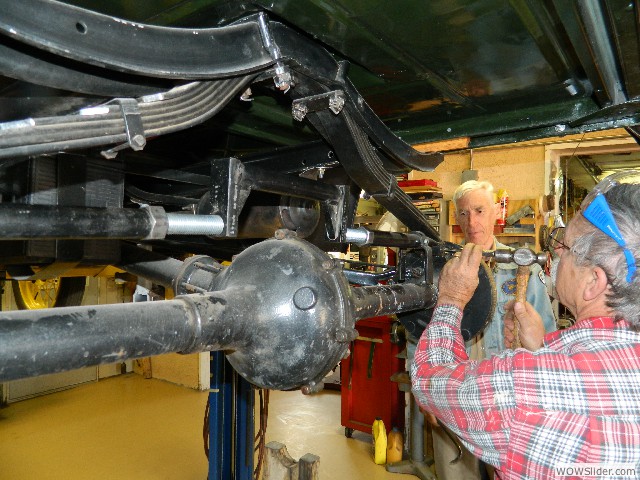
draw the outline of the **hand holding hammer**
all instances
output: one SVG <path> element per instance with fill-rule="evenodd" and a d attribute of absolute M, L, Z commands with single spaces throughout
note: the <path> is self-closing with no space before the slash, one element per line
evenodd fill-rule
<path fill-rule="evenodd" d="M 547 257 L 545 252 L 536 253 L 527 248 L 520 248 L 513 251 L 511 250 L 499 249 L 492 252 L 485 252 L 483 256 L 493 256 L 497 263 L 515 263 L 518 265 L 516 275 L 516 293 L 515 300 L 524 304 L 526 301 L 526 295 L 529 278 L 531 273 L 530 266 L 536 262 L 542 266 L 546 265 Z M 522 347 L 519 335 L 520 326 L 516 317 L 514 315 L 514 341 L 511 348 L 518 348 Z"/>

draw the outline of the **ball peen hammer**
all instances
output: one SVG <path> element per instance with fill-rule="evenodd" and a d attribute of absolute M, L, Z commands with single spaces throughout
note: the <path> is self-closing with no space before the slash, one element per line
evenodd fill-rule
<path fill-rule="evenodd" d="M 484 257 L 493 257 L 497 263 L 516 263 L 517 267 L 516 278 L 516 293 L 515 297 L 516 301 L 524 303 L 526 300 L 526 294 L 530 273 L 530 266 L 537 263 L 543 267 L 547 261 L 547 254 L 544 252 L 536 253 L 528 248 L 519 248 L 514 250 L 500 249 L 493 251 L 482 252 Z M 519 336 L 519 321 L 514 317 L 514 337 L 513 348 L 520 348 L 521 344 Z"/>

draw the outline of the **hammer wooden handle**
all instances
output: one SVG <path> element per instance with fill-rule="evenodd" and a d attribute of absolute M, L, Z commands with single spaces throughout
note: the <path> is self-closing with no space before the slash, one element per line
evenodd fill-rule
<path fill-rule="evenodd" d="M 518 266 L 516 274 L 516 301 L 523 303 L 526 301 L 526 295 L 530 272 L 530 266 Z M 512 348 L 520 348 L 521 344 L 519 336 L 519 322 L 514 314 L 514 340 Z"/>

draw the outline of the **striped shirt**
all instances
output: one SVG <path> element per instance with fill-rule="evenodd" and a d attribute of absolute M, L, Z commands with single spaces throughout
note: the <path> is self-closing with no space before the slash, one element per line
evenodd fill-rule
<path fill-rule="evenodd" d="M 469 361 L 460 331 L 462 311 L 451 304 L 437 307 L 418 344 L 411 373 L 414 394 L 420 406 L 431 412 L 460 437 L 472 453 L 496 468 L 496 477 L 502 479 L 543 479 L 572 477 L 555 477 L 554 467 L 567 463 L 632 464 L 640 474 L 640 332 L 631 331 L 627 322 L 605 317 L 583 319 L 571 328 L 550 333 L 544 337 L 544 346 L 535 352 L 522 349 L 508 350 L 483 361 Z"/>

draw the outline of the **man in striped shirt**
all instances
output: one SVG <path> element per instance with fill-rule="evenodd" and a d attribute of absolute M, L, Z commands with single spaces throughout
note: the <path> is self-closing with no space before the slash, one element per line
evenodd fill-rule
<path fill-rule="evenodd" d="M 605 467 L 631 466 L 627 469 L 610 469 L 608 478 L 637 478 L 640 474 L 640 275 L 637 271 L 640 255 L 640 172 L 635 171 L 604 179 L 583 202 L 581 212 L 572 219 L 562 239 L 556 237 L 556 252 L 560 257 L 555 285 L 559 299 L 576 318 L 574 327 L 544 335 L 541 319 L 529 303 L 512 303 L 505 324 L 505 338 L 508 345 L 512 341 L 513 316 L 519 321 L 520 340 L 524 348 L 508 350 L 483 361 L 469 361 L 460 331 L 462 311 L 477 286 L 477 275 L 482 249 L 474 244 L 466 245 L 460 257 L 451 260 L 440 275 L 438 303 L 418 345 L 411 374 L 414 394 L 421 407 L 437 417 L 459 436 L 472 453 L 496 468 L 496 477 L 503 479 L 582 478 L 576 470 L 563 470 L 563 466 L 598 465 Z"/>

